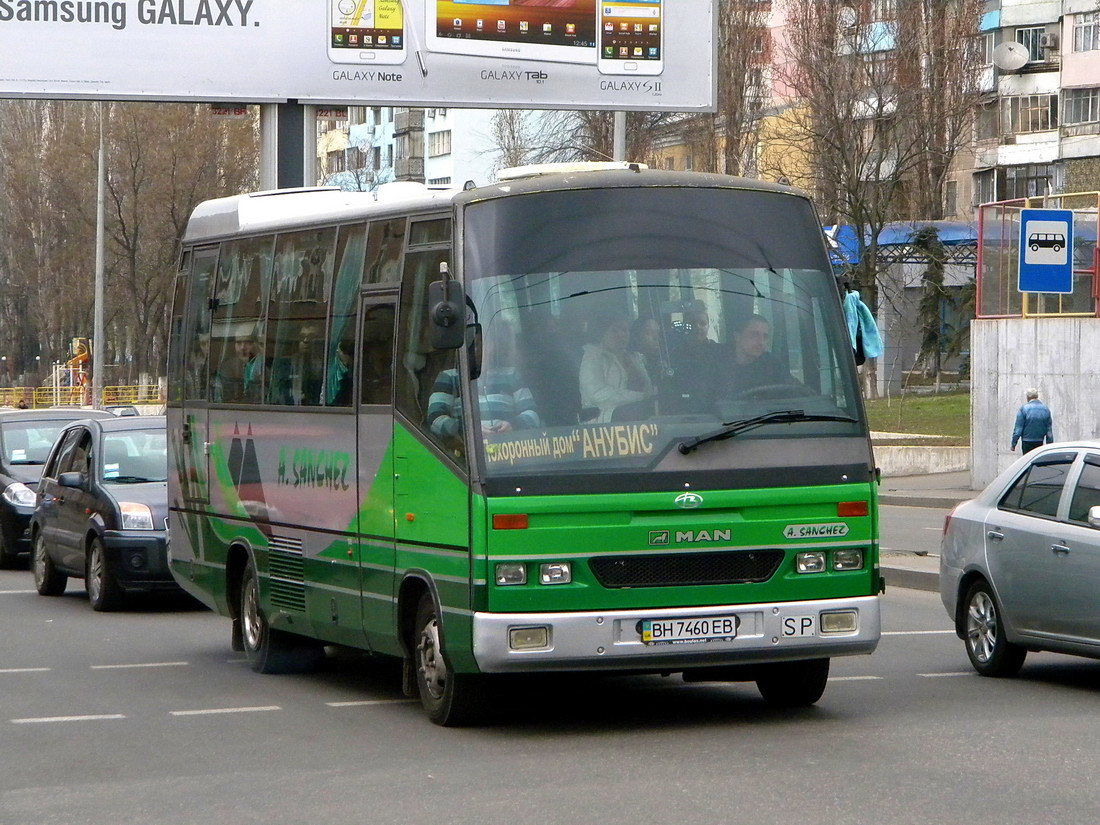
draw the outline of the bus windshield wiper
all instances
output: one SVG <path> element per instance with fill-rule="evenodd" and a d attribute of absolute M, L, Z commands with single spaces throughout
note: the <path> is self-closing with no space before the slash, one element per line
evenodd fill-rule
<path fill-rule="evenodd" d="M 850 423 L 858 423 L 856 419 L 847 416 L 807 413 L 802 409 L 773 411 L 752 418 L 724 423 L 721 429 L 682 441 L 678 446 L 679 452 L 686 455 L 705 443 L 728 439 L 748 430 L 769 424 L 808 421 L 834 421 Z"/>

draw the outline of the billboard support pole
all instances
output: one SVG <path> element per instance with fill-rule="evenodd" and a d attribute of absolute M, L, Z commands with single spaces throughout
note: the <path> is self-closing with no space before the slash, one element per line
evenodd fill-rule
<path fill-rule="evenodd" d="M 613 161 L 626 161 L 626 126 L 627 120 L 625 111 L 617 111 L 613 113 Z"/>
<path fill-rule="evenodd" d="M 313 106 L 306 106 L 295 101 L 285 103 L 261 105 L 261 160 L 260 164 L 261 188 L 266 190 L 301 187 L 314 185 L 316 181 L 316 154 L 315 139 L 310 139 L 315 133 L 315 110 Z"/>
<path fill-rule="evenodd" d="M 105 358 L 104 305 L 105 286 L 104 282 L 105 266 L 105 188 L 106 168 L 104 126 L 106 114 L 106 104 L 100 100 L 99 107 L 99 135 L 97 185 L 94 307 L 91 376 L 91 405 L 97 409 L 103 407 L 103 395 Z"/>

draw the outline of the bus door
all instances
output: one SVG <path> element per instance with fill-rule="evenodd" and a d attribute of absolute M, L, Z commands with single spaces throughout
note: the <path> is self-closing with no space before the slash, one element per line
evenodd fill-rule
<path fill-rule="evenodd" d="M 376 648 L 378 641 L 392 633 L 393 570 L 395 550 L 393 506 L 394 485 L 392 388 L 393 384 L 393 356 L 396 318 L 396 293 L 370 294 L 362 298 L 359 315 L 359 402 L 357 420 L 358 460 L 358 532 L 362 605 L 362 624 L 371 647 Z"/>
<path fill-rule="evenodd" d="M 178 469 L 184 508 L 207 504 L 209 500 L 209 430 L 207 392 L 209 354 L 211 334 L 211 295 L 219 249 L 215 246 L 196 249 L 192 256 L 188 304 L 185 316 L 187 325 L 183 331 L 184 345 L 181 380 L 183 388 L 182 396 L 181 447 L 177 454 L 181 465 Z"/>

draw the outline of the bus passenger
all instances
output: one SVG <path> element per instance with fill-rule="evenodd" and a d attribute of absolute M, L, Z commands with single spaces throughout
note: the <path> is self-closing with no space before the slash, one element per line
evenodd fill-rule
<path fill-rule="evenodd" d="M 625 318 L 611 319 L 596 319 L 590 329 L 595 330 L 596 340 L 584 346 L 579 375 L 582 406 L 597 408 L 596 422 L 608 422 L 614 420 L 637 420 L 651 416 L 654 389 L 641 355 L 628 349 L 630 337 L 630 324 Z"/>
<path fill-rule="evenodd" d="M 771 323 L 762 316 L 754 314 L 738 319 L 733 325 L 733 354 L 726 364 L 725 386 L 728 393 L 734 396 L 759 387 L 798 383 L 770 351 Z"/>
<path fill-rule="evenodd" d="M 235 356 L 224 360 L 219 367 L 215 380 L 218 391 L 216 400 L 228 402 L 258 402 L 260 398 L 263 362 L 256 336 L 252 334 L 245 334 L 238 337 L 234 343 Z"/>
<path fill-rule="evenodd" d="M 542 426 L 542 420 L 536 409 L 532 392 L 521 379 L 515 364 L 515 334 L 509 324 L 499 326 L 484 337 L 484 370 L 476 382 L 482 434 L 499 434 Z M 428 406 L 427 420 L 432 433 L 443 439 L 461 439 L 462 421 L 459 374 L 457 369 L 447 369 L 440 373 L 433 387 Z"/>

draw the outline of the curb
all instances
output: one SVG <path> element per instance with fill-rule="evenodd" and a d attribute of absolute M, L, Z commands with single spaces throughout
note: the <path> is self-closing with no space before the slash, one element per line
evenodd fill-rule
<path fill-rule="evenodd" d="M 879 493 L 878 498 L 879 505 L 914 506 L 944 509 L 951 509 L 966 499 L 960 498 L 949 498 L 933 496 L 907 495 L 884 493 Z"/>
<path fill-rule="evenodd" d="M 880 566 L 880 574 L 884 577 L 887 587 L 897 587 L 934 592 L 939 592 L 939 572 L 925 571 L 885 566 Z"/>

